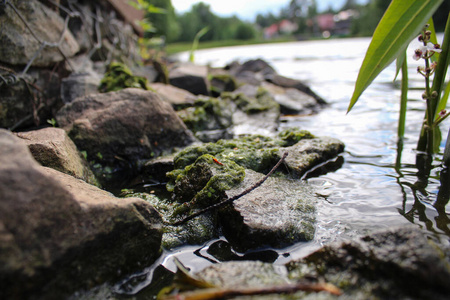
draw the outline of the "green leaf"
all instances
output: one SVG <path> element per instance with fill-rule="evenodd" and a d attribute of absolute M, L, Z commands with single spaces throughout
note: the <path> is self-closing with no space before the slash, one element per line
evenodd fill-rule
<path fill-rule="evenodd" d="M 394 81 L 396 80 L 399 73 L 403 66 L 404 61 L 406 60 L 406 54 L 407 56 L 406 49 L 400 54 L 400 55 L 396 60 L 396 71 L 394 79 Z M 403 80 L 402 81 L 403 83 Z"/>
<path fill-rule="evenodd" d="M 375 31 L 358 75 L 353 94 L 348 109 L 348 113 L 355 104 L 363 92 L 383 70 L 393 62 L 404 50 L 410 42 L 418 33 L 443 1 L 444 0 L 393 0 L 382 18 Z"/>
<path fill-rule="evenodd" d="M 400 109 L 399 113 L 398 130 L 398 140 L 401 141 L 403 140 L 405 131 L 406 115 L 407 108 L 408 86 L 409 81 L 408 78 L 408 69 L 406 55 L 406 50 L 402 56 L 403 58 L 401 69 L 402 71 L 401 94 Z"/>
<path fill-rule="evenodd" d="M 193 42 L 189 57 L 189 61 L 193 63 L 195 59 L 194 58 L 194 54 L 198 47 L 198 44 L 201 37 L 206 34 L 209 30 L 209 26 L 207 26 L 203 28 L 195 35 Z"/>

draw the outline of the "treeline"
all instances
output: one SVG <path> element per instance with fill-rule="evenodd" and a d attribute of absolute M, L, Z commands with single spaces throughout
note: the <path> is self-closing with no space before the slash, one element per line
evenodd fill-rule
<path fill-rule="evenodd" d="M 153 25 L 153 32 L 147 32 L 147 37 L 164 36 L 167 42 L 192 42 L 196 34 L 205 27 L 209 28 L 208 32 L 202 37 L 202 41 L 235 40 L 245 40 L 263 38 L 263 29 L 287 19 L 297 25 L 297 31 L 288 34 L 301 35 L 313 35 L 318 33 L 313 31 L 314 23 L 319 15 L 329 13 L 335 14 L 340 11 L 351 10 L 358 12 L 353 16 L 349 36 L 371 36 L 382 16 L 392 0 L 371 0 L 365 5 L 358 4 L 356 0 L 347 0 L 343 7 L 337 10 L 330 8 L 324 12 L 318 12 L 316 0 L 291 0 L 289 4 L 277 13 L 258 14 L 253 23 L 240 20 L 237 16 L 227 17 L 219 17 L 212 12 L 209 5 L 202 2 L 193 5 L 190 11 L 181 14 L 177 14 L 170 0 L 146 0 L 154 6 L 163 9 L 165 13 L 148 13 L 147 18 Z M 445 1 L 434 16 L 436 29 L 441 32 L 444 28 L 447 16 L 450 9 L 450 1 Z"/>
<path fill-rule="evenodd" d="M 147 17 L 153 25 L 155 31 L 147 33 L 147 37 L 161 36 L 165 36 L 167 42 L 192 42 L 196 34 L 205 27 L 209 28 L 208 32 L 202 36 L 202 41 L 232 40 L 230 39 L 246 40 L 258 37 L 258 31 L 252 23 L 242 21 L 236 16 L 224 18 L 216 15 L 211 11 L 210 6 L 202 2 L 193 5 L 190 11 L 182 14 L 176 14 L 170 0 L 150 0 L 151 4 L 157 7 L 164 9 L 166 13 L 148 13 Z"/>

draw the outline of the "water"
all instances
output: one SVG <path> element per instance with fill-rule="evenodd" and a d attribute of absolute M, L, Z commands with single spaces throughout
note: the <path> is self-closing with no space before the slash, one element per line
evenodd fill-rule
<path fill-rule="evenodd" d="M 404 147 L 402 153 L 397 150 L 397 128 L 400 92 L 398 82 L 394 82 L 395 65 L 388 67 L 364 93 L 352 111 L 346 114 L 359 69 L 370 41 L 367 37 L 349 39 L 310 41 L 201 50 L 195 53 L 196 63 L 222 67 L 235 60 L 244 62 L 250 59 L 262 58 L 274 67 L 279 74 L 304 81 L 318 94 L 329 102 L 329 106 L 316 115 L 283 117 L 281 127 L 300 127 L 320 136 L 331 136 L 342 140 L 347 146 L 341 158 L 344 162 L 340 169 L 315 178 L 308 178 L 307 182 L 316 187 L 321 200 L 318 205 L 316 236 L 313 241 L 294 245 L 288 248 L 279 250 L 273 263 L 280 264 L 305 256 L 326 243 L 355 238 L 375 230 L 413 223 L 428 230 L 430 238 L 449 244 L 449 212 L 445 199 L 437 201 L 441 184 L 439 179 L 441 154 L 437 155 L 426 188 L 416 189 L 415 184 L 418 180 L 416 164 L 416 144 L 424 114 L 425 105 L 421 98 L 422 90 L 410 90 Z M 131 294 L 135 293 L 149 285 L 156 266 L 161 265 L 170 270 L 174 271 L 173 257 L 177 257 L 195 272 L 216 261 L 207 250 L 218 241 L 212 241 L 205 245 L 184 247 L 167 253 L 155 264 L 136 276 L 140 278 L 134 282 L 129 278 L 122 283 L 121 291 L 125 285 Z M 411 86 L 418 88 L 423 86 L 423 79 L 416 71 L 418 63 L 411 59 L 416 44 L 413 43 L 408 50 L 409 74 Z M 441 144 L 442 153 L 450 122 L 440 124 L 444 139 Z M 183 52 L 178 59 L 186 61 L 188 54 Z M 397 158 L 400 163 L 396 169 Z"/>

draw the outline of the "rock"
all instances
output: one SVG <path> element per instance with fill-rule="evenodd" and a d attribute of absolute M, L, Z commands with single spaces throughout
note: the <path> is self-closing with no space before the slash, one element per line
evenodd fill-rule
<path fill-rule="evenodd" d="M 264 247 L 282 248 L 298 242 L 313 240 L 315 229 L 315 200 L 310 188 L 306 185 L 297 181 L 280 178 L 268 178 L 265 183 L 250 193 L 238 199 L 231 205 L 220 211 L 220 220 L 225 236 L 235 250 L 241 252 Z M 247 169 L 244 181 L 238 186 L 226 192 L 228 199 L 239 194 L 260 180 L 264 175 Z"/>
<path fill-rule="evenodd" d="M 266 90 L 255 87 L 257 86 L 246 85 L 230 93 L 223 93 L 221 97 L 222 100 L 231 99 L 236 104 L 238 108 L 233 115 L 232 121 L 232 125 L 229 131 L 236 137 L 243 135 L 258 134 L 270 136 L 277 130 L 279 121 L 280 113 L 279 105 Z"/>
<path fill-rule="evenodd" d="M 233 137 L 232 133 L 228 133 L 229 129 L 233 124 L 233 116 L 236 111 L 236 104 L 229 98 L 220 99 L 200 96 L 195 101 L 193 106 L 184 109 L 177 112 L 180 117 L 190 130 L 195 133 L 195 136 L 203 142 L 217 141 L 218 139 L 225 138 L 229 138 Z"/>
<path fill-rule="evenodd" d="M 210 74 L 210 78 L 211 92 L 212 96 L 217 97 L 218 97 L 224 92 L 229 92 L 234 91 L 237 87 L 237 83 L 233 76 L 224 73 L 222 74 Z"/>
<path fill-rule="evenodd" d="M 204 66 L 197 65 L 185 63 L 175 66 L 175 68 L 169 71 L 169 80 L 170 84 L 174 86 L 188 91 L 196 95 L 209 95 L 208 80 L 207 81 L 208 73 L 208 67 Z"/>
<path fill-rule="evenodd" d="M 286 150 L 289 154 L 285 161 L 285 165 L 289 169 L 289 173 L 293 176 L 299 178 L 314 167 L 330 159 L 335 157 L 340 153 L 344 151 L 345 145 L 340 141 L 334 138 L 326 137 L 320 137 L 322 138 L 303 139 L 294 145 L 280 150 L 280 155 L 282 155 Z"/>
<path fill-rule="evenodd" d="M 244 72 L 259 73 L 265 76 L 267 75 L 276 74 L 276 72 L 273 67 L 268 64 L 268 63 L 261 59 L 257 59 L 255 60 L 250 60 L 241 65 L 239 64 L 235 64 L 231 66 L 230 73 L 235 75 L 238 76 Z"/>
<path fill-rule="evenodd" d="M 260 180 L 264 173 L 269 172 L 281 158 L 280 153 L 291 145 L 300 143 L 304 139 L 310 139 L 318 142 L 321 138 L 314 138 L 309 132 L 292 129 L 280 133 L 276 139 L 260 136 L 252 136 L 229 140 L 221 140 L 217 142 L 190 146 L 179 152 L 174 158 L 174 170 L 166 174 L 169 179 L 167 186 L 168 192 L 174 192 L 170 199 L 159 199 L 148 196 L 143 197 L 159 210 L 167 221 L 175 222 L 226 199 L 234 197 Z M 227 208 L 215 209 L 180 226 L 167 226 L 162 244 L 172 247 L 180 246 L 184 243 L 201 243 L 213 238 L 217 238 L 222 231 L 236 250 L 243 251 L 268 246 L 280 248 L 300 241 L 309 240 L 314 236 L 315 200 L 309 187 L 281 176 L 284 168 L 279 168 L 281 178 L 270 178 L 262 185 Z M 311 159 L 308 168 L 312 168 L 320 161 Z"/>
<path fill-rule="evenodd" d="M 30 68 L 22 81 L 16 72 L 21 72 L 16 67 L 11 73 L 4 70 L 0 70 L 0 74 L 4 77 L 17 78 L 8 85 L 0 85 L 0 127 L 14 130 L 23 129 L 32 126 L 38 126 L 42 124 L 47 124 L 47 120 L 52 118 L 54 112 L 62 106 L 60 99 L 60 90 L 59 90 L 61 79 L 58 74 L 50 70 L 38 68 Z M 39 90 L 34 87 L 43 87 Z"/>
<path fill-rule="evenodd" d="M 328 103 L 327 102 L 311 90 L 308 86 L 301 82 L 301 81 L 289 78 L 276 74 L 270 74 L 265 77 L 266 81 L 267 81 L 275 85 L 280 86 L 286 88 L 293 88 L 298 90 L 308 95 L 309 95 L 315 99 L 319 105 L 325 105 Z"/>
<path fill-rule="evenodd" d="M 280 105 L 280 112 L 285 115 L 292 114 L 310 114 L 317 111 L 317 102 L 315 98 L 294 88 L 284 88 L 272 84 L 267 82 L 263 82 L 261 86 L 269 92 L 277 103 Z"/>
<path fill-rule="evenodd" d="M 52 169 L 40 166 L 32 157 L 26 145 L 18 138 L 6 130 L 0 130 L 0 147 L 2 151 L 0 158 L 0 283 L 2 287 L 0 291 L 0 299 L 22 299 L 29 298 L 62 299 L 77 289 L 91 287 L 109 280 L 117 280 L 120 274 L 132 272 L 141 264 L 151 263 L 160 255 L 161 229 L 160 216 L 152 207 L 143 201 L 135 198 L 119 199 L 106 192 L 75 178 Z"/>
<path fill-rule="evenodd" d="M 85 181 L 88 183 L 95 185 L 99 185 L 86 160 L 81 156 L 72 140 L 71 141 L 64 130 L 59 128 L 45 128 L 43 129 L 17 133 L 16 135 L 20 138 L 27 144 L 34 159 L 42 165 L 59 171 Z"/>
<path fill-rule="evenodd" d="M 427 233 L 415 227 L 409 226 L 401 228 L 393 228 L 371 234 L 358 240 L 329 245 L 322 248 L 301 260 L 287 264 L 289 272 L 289 277 L 295 280 L 307 277 L 311 277 L 331 283 L 343 289 L 345 299 L 447 299 L 450 292 L 448 281 L 450 277 L 450 249 L 446 246 L 439 245 L 427 238 Z"/>
<path fill-rule="evenodd" d="M 255 261 L 245 261 L 243 262 L 228 262 L 219 264 L 215 264 L 204 269 L 196 273 L 195 276 L 215 286 L 225 288 L 235 288 L 260 287 L 270 285 L 279 285 L 286 284 L 289 280 L 286 275 L 287 274 L 279 271 L 284 268 L 281 266 L 275 266 L 271 264 Z"/>
<path fill-rule="evenodd" d="M 149 83 L 150 88 L 160 95 L 162 99 L 168 102 L 173 106 L 175 110 L 179 110 L 188 107 L 193 106 L 196 96 L 186 90 L 178 88 L 174 86 L 161 83 Z"/>
<path fill-rule="evenodd" d="M 136 170 L 136 163 L 142 160 L 147 160 L 160 155 L 164 152 L 170 152 L 177 147 L 184 147 L 196 141 L 194 137 L 174 111 L 170 104 L 164 101 L 155 93 L 138 89 L 125 89 L 120 91 L 93 95 L 76 99 L 71 103 L 67 104 L 58 112 L 56 117 L 59 125 L 66 130 L 80 151 L 86 151 L 89 161 L 95 161 L 103 166 L 108 166 L 113 170 L 119 172 L 117 176 L 123 178 L 119 170 L 130 171 Z M 111 178 L 104 179 L 113 181 L 117 179 Z"/>
<path fill-rule="evenodd" d="M 11 2 L 16 8 L 21 17 L 7 4 L 5 13 L 0 15 L 0 23 L 2 23 L 2 33 L 0 37 L 0 61 L 12 65 L 26 65 L 32 61 L 32 66 L 43 67 L 51 66 L 64 60 L 64 57 L 73 57 L 79 50 L 79 46 L 70 31 L 65 28 L 64 20 L 55 12 L 49 9 L 38 1 L 34 0 L 26 1 L 12 0 Z M 54 47 L 46 46 L 40 51 L 43 42 L 52 43 L 57 43 L 62 40 L 58 47 Z M 32 34 L 29 28 L 33 30 Z"/>
<path fill-rule="evenodd" d="M 68 77 L 63 79 L 61 85 L 61 97 L 64 104 L 70 103 L 75 99 L 79 97 L 88 96 L 88 95 L 98 93 L 98 87 L 100 84 L 101 78 L 97 75 L 86 73 L 73 73 Z"/>

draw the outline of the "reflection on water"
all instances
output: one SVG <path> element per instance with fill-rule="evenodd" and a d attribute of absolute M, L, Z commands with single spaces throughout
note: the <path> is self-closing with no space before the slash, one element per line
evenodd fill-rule
<path fill-rule="evenodd" d="M 317 93 L 331 104 L 318 114 L 310 116 L 291 116 L 283 118 L 281 128 L 297 126 L 310 131 L 316 135 L 336 137 L 346 143 L 346 152 L 327 166 L 322 166 L 307 174 L 305 179 L 308 184 L 315 186 L 321 200 L 318 207 L 316 235 L 313 241 L 294 245 L 278 251 L 270 250 L 259 254 L 277 264 L 283 264 L 290 260 L 300 258 L 326 243 L 360 236 L 377 229 L 412 223 L 427 229 L 431 238 L 448 244 L 450 234 L 448 205 L 450 190 L 450 176 L 448 170 L 443 170 L 440 164 L 442 153 L 433 161 L 414 151 L 424 115 L 425 104 L 421 101 L 421 90 L 410 90 L 404 143 L 398 146 L 396 138 L 400 95 L 398 83 L 394 83 L 395 67 L 391 66 L 381 74 L 362 96 L 350 115 L 346 112 L 358 71 L 369 43 L 368 38 L 312 41 L 279 44 L 246 46 L 196 51 L 196 62 L 220 67 L 234 60 L 244 61 L 259 58 L 266 60 L 282 75 L 303 80 Z M 205 246 L 177 248 L 155 264 L 173 270 L 171 257 L 175 256 L 195 272 L 226 257 L 243 258 L 245 254 L 234 253 L 224 241 L 212 241 Z M 135 276 L 142 276 L 130 286 L 134 293 L 150 284 L 155 266 Z M 423 80 L 416 72 L 417 65 L 410 59 L 410 79 L 412 87 L 423 87 Z M 441 123 L 441 131 L 447 133 L 450 122 Z M 225 250 L 224 254 L 211 255 L 212 248 Z M 187 54 L 181 54 L 180 59 L 187 61 Z M 411 46 L 409 52 L 411 57 L 415 46 Z M 444 139 L 441 144 L 441 153 L 445 144 Z M 124 282 L 130 284 L 135 279 Z"/>

